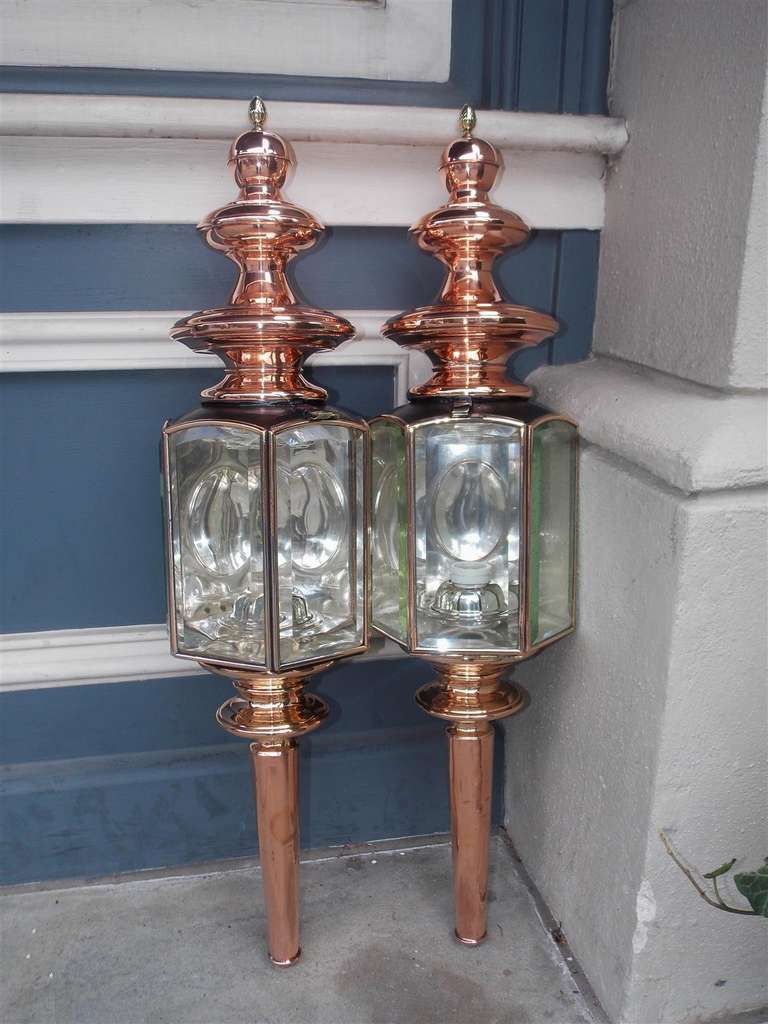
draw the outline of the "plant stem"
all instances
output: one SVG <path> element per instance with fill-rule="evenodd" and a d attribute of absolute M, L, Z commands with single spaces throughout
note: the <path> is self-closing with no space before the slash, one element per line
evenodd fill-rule
<path fill-rule="evenodd" d="M 710 896 L 700 885 L 690 869 L 685 866 L 674 852 L 665 833 L 662 829 L 659 834 L 667 853 L 686 877 L 702 899 L 711 906 L 722 911 L 745 916 L 757 916 L 756 911 L 737 908 L 726 904 L 720 896 L 716 878 L 712 880 L 716 897 L 714 901 Z"/>

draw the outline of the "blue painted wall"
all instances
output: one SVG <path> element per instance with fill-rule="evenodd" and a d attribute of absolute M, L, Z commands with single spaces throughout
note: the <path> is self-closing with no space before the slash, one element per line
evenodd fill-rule
<path fill-rule="evenodd" d="M 1 381 L 0 435 L 22 439 L 24 443 L 3 445 L 0 451 L 1 478 L 14 484 L 3 489 L 0 510 L 5 536 L 0 567 L 4 583 L 0 600 L 0 616 L 4 633 L 163 622 L 165 618 L 158 440 L 163 423 L 195 407 L 200 390 L 222 378 L 217 370 L 155 370 L 148 371 L 6 374 Z M 392 406 L 393 374 L 391 367 L 341 367 L 315 371 L 313 377 L 329 390 L 330 401 L 347 406 L 367 417 Z M 25 543 L 13 543 L 12 538 L 29 538 Z"/>
<path fill-rule="evenodd" d="M 8 256 L 0 264 L 0 311 L 13 312 L 33 309 L 41 311 L 194 309 L 220 305 L 232 289 L 234 277 L 231 263 L 205 246 L 192 225 L 0 225 L 0 245 Z M 405 309 L 434 300 L 443 279 L 441 264 L 413 244 L 404 228 L 343 228 L 330 228 L 320 244 L 291 263 L 290 275 L 299 297 L 329 309 Z M 599 251 L 599 233 L 583 230 L 534 232 L 527 244 L 504 255 L 496 264 L 496 278 L 507 297 L 556 314 L 562 326 L 557 338 L 525 353 L 515 366 L 525 374 L 541 363 L 574 361 L 585 357 L 590 351 Z M 40 266 L 44 254 L 46 265 L 55 269 L 40 288 Z"/>
<path fill-rule="evenodd" d="M 254 853 L 256 844 L 246 747 L 214 726 L 213 711 L 231 693 L 226 681 L 206 676 L 7 693 L 0 700 L 0 879 L 15 881 L 99 874 Z M 165 618 L 156 444 L 161 423 L 196 405 L 198 391 L 217 374 L 207 370 L 138 372 L 6 374 L 0 381 L 0 426 L 3 488 L 0 504 L 0 630 L 16 632 L 160 622 Z M 442 86 L 323 79 L 75 69 L 0 69 L 0 89 L 246 97 L 257 91 L 281 98 L 457 106 L 469 98 L 484 106 L 545 111 L 603 113 L 611 5 L 607 0 L 455 0 L 451 78 Z M 340 665 L 311 683 L 332 704 L 331 722 L 302 745 L 302 841 L 306 847 L 440 831 L 448 828 L 446 761 L 441 726 L 416 710 L 411 696 L 431 671 L 417 660 Z M 196 309 L 221 303 L 233 285 L 232 265 L 203 246 L 191 225 L 72 225 L 1 227 L 0 311 L 40 311 Z M 439 264 L 416 249 L 402 229 L 339 228 L 293 266 L 297 290 L 311 303 L 334 309 L 404 309 L 433 300 L 441 280 Z M 563 326 L 557 339 L 518 357 L 515 370 L 522 375 L 541 362 L 573 361 L 589 354 L 599 245 L 596 232 L 543 232 L 499 262 L 499 280 L 507 295 L 556 315 Z M 388 368 L 328 368 L 313 374 L 331 393 L 332 402 L 370 416 L 393 405 L 393 376 Z M 501 818 L 500 769 L 493 813 Z"/>
<path fill-rule="evenodd" d="M 79 877 L 254 854 L 257 847 L 247 745 L 223 733 L 214 723 L 212 711 L 233 692 L 224 679 L 208 676 L 55 689 L 6 694 L 0 721 L 2 798 L 0 805 L 0 864 L 3 882 L 16 883 L 45 878 Z M 449 820 L 445 743 L 442 727 L 415 708 L 413 692 L 430 677 L 429 667 L 415 659 L 367 664 L 364 673 L 354 663 L 342 664 L 311 681 L 311 689 L 327 699 L 332 713 L 323 728 L 301 742 L 301 836 L 305 848 L 445 831 Z M 501 821 L 500 785 L 495 786 L 494 821 Z M 502 779 L 502 744 L 497 744 L 497 780 Z"/>

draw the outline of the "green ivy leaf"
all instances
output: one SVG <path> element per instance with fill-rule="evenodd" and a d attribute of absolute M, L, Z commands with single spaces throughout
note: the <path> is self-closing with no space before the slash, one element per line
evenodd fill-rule
<path fill-rule="evenodd" d="M 738 890 L 749 902 L 752 908 L 757 914 L 768 918 L 768 857 L 764 864 L 755 871 L 737 873 L 734 877 L 734 882 Z"/>
<path fill-rule="evenodd" d="M 727 874 L 736 862 L 736 857 L 731 860 L 724 863 L 719 867 L 703 875 L 704 879 L 712 879 Z"/>

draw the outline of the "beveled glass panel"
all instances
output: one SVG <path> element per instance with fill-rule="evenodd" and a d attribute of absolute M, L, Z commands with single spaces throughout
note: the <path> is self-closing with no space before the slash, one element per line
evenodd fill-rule
<path fill-rule="evenodd" d="M 521 473 L 521 434 L 519 425 L 473 417 L 417 426 L 414 451 L 417 649 L 441 652 L 515 651 L 519 649 L 519 569 Z"/>
<path fill-rule="evenodd" d="M 261 478 L 262 437 L 258 432 L 234 426 L 196 425 L 170 434 L 168 439 L 174 614 L 178 652 L 196 657 L 256 667 L 265 667 L 264 574 Z"/>
<path fill-rule="evenodd" d="M 278 581 L 279 643 L 279 664 L 286 666 L 326 656 L 332 658 L 364 644 L 364 493 L 363 432 L 341 424 L 312 424 L 282 431 L 275 436 L 275 544 Z"/>
<path fill-rule="evenodd" d="M 403 428 L 391 420 L 381 419 L 371 422 L 372 480 L 371 591 L 373 624 L 385 633 L 403 642 L 407 639 L 408 576 L 405 436 Z"/>
<path fill-rule="evenodd" d="M 540 643 L 569 628 L 574 622 L 573 591 L 576 498 L 577 430 L 571 424 L 558 420 L 549 420 L 533 429 L 531 461 L 531 481 L 529 543 L 530 575 L 530 635 L 532 644 Z"/>

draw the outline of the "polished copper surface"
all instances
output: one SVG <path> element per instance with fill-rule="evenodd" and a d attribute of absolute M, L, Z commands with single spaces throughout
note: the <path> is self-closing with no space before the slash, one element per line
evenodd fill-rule
<path fill-rule="evenodd" d="M 510 664 L 496 660 L 453 660 L 433 661 L 438 670 L 439 678 L 421 688 L 416 695 L 416 703 L 429 714 L 450 722 L 448 728 L 453 874 L 456 937 L 466 945 L 479 945 L 486 936 L 486 907 L 494 742 L 493 721 L 517 714 L 528 705 L 527 692 L 500 678 Z"/>
<path fill-rule="evenodd" d="M 283 673 L 252 672 L 201 662 L 206 669 L 231 679 L 240 696 L 228 700 L 217 710 L 217 722 L 232 735 L 253 740 L 250 747 L 253 779 L 255 791 L 260 856 L 267 921 L 269 957 L 275 966 L 288 967 L 299 959 L 299 815 L 297 738 L 317 728 L 330 713 L 326 703 L 314 695 L 304 693 L 303 686 L 307 677 L 330 666 L 330 661 Z"/>
<path fill-rule="evenodd" d="M 273 739 L 295 738 L 316 729 L 328 715 L 328 706 L 317 696 L 304 693 L 303 686 L 307 677 L 330 667 L 333 662 L 327 661 L 284 673 L 254 672 L 207 662 L 199 663 L 212 672 L 230 678 L 240 696 L 231 698 L 220 707 L 216 716 L 218 724 L 234 735 L 255 740 L 266 738 Z"/>
<path fill-rule="evenodd" d="M 212 213 L 198 226 L 209 246 L 226 254 L 239 268 L 239 278 L 227 306 L 198 312 L 176 323 L 170 335 L 195 351 L 212 351 L 219 355 L 229 371 L 222 381 L 202 393 L 205 400 L 220 402 L 307 400 L 324 401 L 326 392 L 302 377 L 301 364 L 310 352 L 334 347 L 355 333 L 351 323 L 330 312 L 298 304 L 286 278 L 286 265 L 297 253 L 314 245 L 325 227 L 309 213 L 283 199 L 281 190 L 297 160 L 290 145 L 275 133 L 264 129 L 267 108 L 258 96 L 250 105 L 252 128 L 238 137 L 230 148 L 229 163 L 240 191 L 237 199 Z"/>
<path fill-rule="evenodd" d="M 494 145 L 473 135 L 477 114 L 468 104 L 460 113 L 461 137 L 451 142 L 443 152 L 440 168 L 450 200 L 420 220 L 410 231 L 419 246 L 445 263 L 447 275 L 437 302 L 390 318 L 382 332 L 404 346 L 426 351 L 435 368 L 430 380 L 410 392 L 415 399 L 436 398 L 438 402 L 418 401 L 379 418 L 398 422 L 405 435 L 406 544 L 409 570 L 406 633 L 392 639 L 434 664 L 439 678 L 420 688 L 415 701 L 427 713 L 448 722 L 456 937 L 466 945 L 478 945 L 486 936 L 486 906 L 493 762 L 493 722 L 519 713 L 527 704 L 527 693 L 502 678 L 506 670 L 545 644 L 531 645 L 527 616 L 529 584 L 526 542 L 528 535 L 533 424 L 547 418 L 544 410 L 524 401 L 533 393 L 526 385 L 507 376 L 506 361 L 517 351 L 557 333 L 558 322 L 546 313 L 503 300 L 493 278 L 493 262 L 504 250 L 525 243 L 530 230 L 519 216 L 493 203 L 489 195 L 503 164 Z M 467 418 L 518 424 L 526 461 L 522 487 L 523 507 L 519 567 L 523 583 L 519 611 L 520 649 L 470 649 L 437 655 L 419 646 L 416 624 L 416 451 L 415 436 L 420 424 Z"/>
<path fill-rule="evenodd" d="M 284 199 L 281 191 L 296 160 L 290 144 L 264 127 L 268 112 L 259 96 L 250 103 L 251 128 L 234 140 L 229 157 L 240 196 L 205 219 L 198 227 L 210 247 L 227 255 L 239 267 L 239 277 L 228 305 L 196 313 L 176 323 L 170 335 L 195 351 L 214 351 L 229 370 L 222 381 L 203 392 L 204 406 L 164 429 L 164 473 L 170 477 L 169 436 L 192 423 L 252 429 L 260 435 L 261 513 L 265 548 L 266 670 L 253 671 L 221 661 L 197 659 L 204 668 L 231 679 L 238 693 L 217 710 L 217 721 L 228 733 L 250 740 L 270 956 L 277 966 L 290 966 L 299 957 L 298 774 L 297 739 L 317 728 L 329 714 L 326 703 L 303 689 L 306 678 L 331 666 L 320 656 L 294 669 L 279 671 L 280 629 L 273 611 L 278 602 L 277 473 L 274 438 L 279 431 L 316 422 L 343 425 L 365 436 L 366 423 L 322 407 L 326 392 L 302 377 L 302 363 L 310 352 L 332 347 L 355 333 L 351 324 L 330 312 L 297 304 L 287 280 L 286 265 L 297 253 L 314 245 L 325 228 L 312 215 Z M 174 607 L 171 491 L 166 487 L 166 526 L 168 540 L 170 607 Z M 340 655 L 351 655 L 366 650 L 367 611 L 363 615 L 363 644 Z M 369 468 L 367 454 L 364 461 L 363 502 L 367 509 Z M 171 646 L 178 654 L 175 614 L 170 616 Z M 361 573 L 368 571 L 365 553 Z M 364 600 L 367 609 L 367 581 Z"/>
<path fill-rule="evenodd" d="M 437 668 L 439 675 L 438 679 L 423 686 L 416 693 L 416 703 L 431 716 L 451 722 L 473 722 L 492 721 L 511 716 L 523 710 L 528 702 L 527 693 L 521 688 L 501 679 L 502 674 L 509 669 L 509 661 L 487 660 L 447 660 L 442 662 L 431 657 L 430 661 Z"/>
<path fill-rule="evenodd" d="M 494 733 L 492 724 L 482 721 L 475 723 L 458 722 L 448 728 L 453 874 L 456 939 L 467 945 L 479 945 L 487 935 L 486 914 L 492 787 Z"/>
<path fill-rule="evenodd" d="M 261 868 L 267 918 L 268 946 L 270 960 L 277 966 L 286 967 L 296 962 L 300 956 L 299 935 L 299 876 L 298 853 L 299 847 L 298 794 L 298 747 L 294 739 L 278 739 L 253 743 L 250 748 L 253 779 L 255 791 Z"/>
<path fill-rule="evenodd" d="M 431 380 L 409 392 L 416 397 L 473 395 L 487 398 L 531 395 L 530 388 L 506 376 L 506 362 L 515 351 L 543 340 L 558 331 L 558 322 L 547 314 L 502 300 L 491 273 L 496 257 L 509 248 L 524 243 L 530 231 L 519 216 L 494 204 L 488 196 L 501 167 L 501 156 L 492 144 L 471 135 L 476 118 L 473 108 L 466 106 L 459 117 L 465 135 L 449 144 L 443 152 L 440 170 L 449 194 L 449 202 L 423 218 L 410 230 L 418 245 L 444 262 L 449 271 L 437 302 L 397 316 L 387 322 L 382 332 L 402 345 L 426 351 L 436 368 Z"/>

